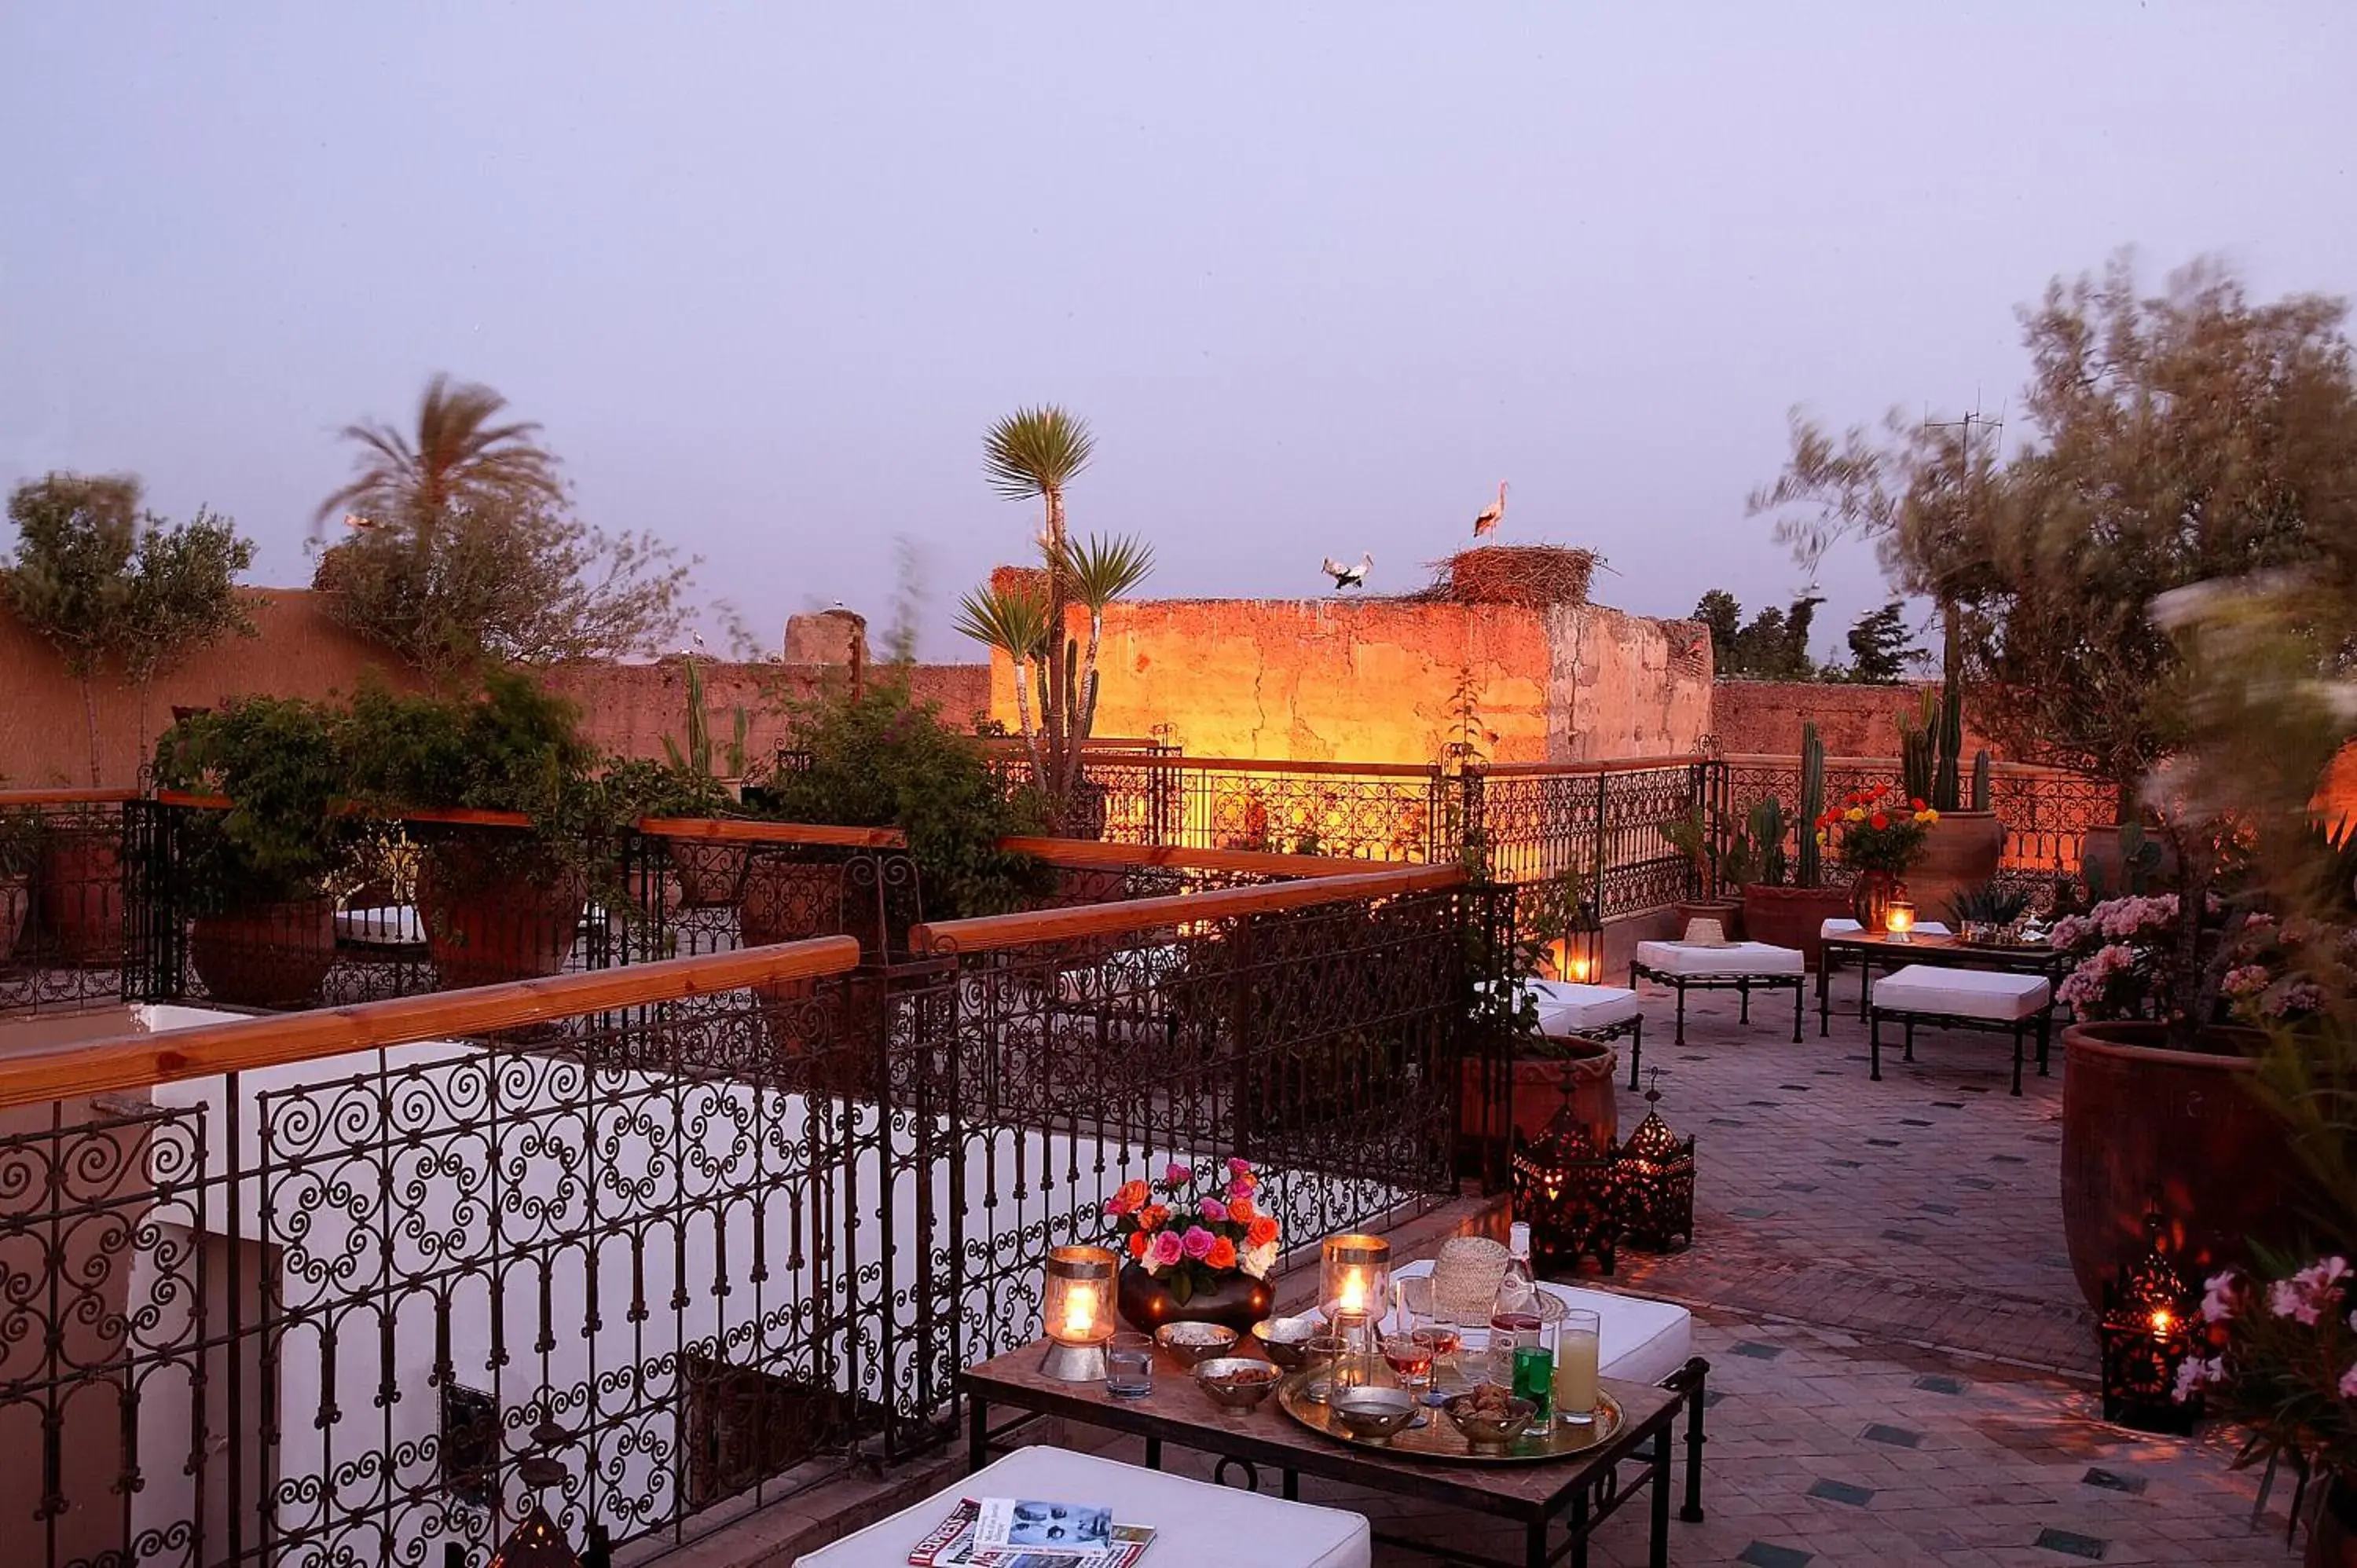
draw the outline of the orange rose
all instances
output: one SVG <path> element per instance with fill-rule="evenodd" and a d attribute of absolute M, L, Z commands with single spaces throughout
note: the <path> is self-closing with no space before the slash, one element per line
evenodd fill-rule
<path fill-rule="evenodd" d="M 1133 1230 L 1127 1238 L 1126 1246 L 1130 1257 L 1134 1260 L 1142 1260 L 1148 1249 L 1149 1238 L 1145 1230 Z"/>
<path fill-rule="evenodd" d="M 1232 1241 L 1225 1238 L 1218 1238 L 1204 1260 L 1206 1265 L 1215 1271 L 1232 1269 L 1237 1265 L 1237 1252 Z"/>
<path fill-rule="evenodd" d="M 1250 1222 L 1247 1237 L 1248 1244 L 1255 1248 L 1270 1245 L 1277 1240 L 1279 1229 L 1275 1219 L 1262 1214 Z"/>
<path fill-rule="evenodd" d="M 1254 1219 L 1256 1211 L 1249 1197 L 1242 1197 L 1230 1201 L 1226 1206 L 1229 1218 L 1232 1221 L 1249 1226 Z"/>
<path fill-rule="evenodd" d="M 1143 1230 L 1150 1231 L 1161 1229 L 1168 1221 L 1169 1211 L 1166 1205 L 1151 1205 L 1140 1211 L 1136 1221 Z"/>
<path fill-rule="evenodd" d="M 1147 1202 L 1150 1196 L 1150 1190 L 1146 1182 L 1141 1179 L 1134 1179 L 1124 1184 L 1116 1195 L 1116 1201 L 1124 1211 L 1137 1210 Z"/>

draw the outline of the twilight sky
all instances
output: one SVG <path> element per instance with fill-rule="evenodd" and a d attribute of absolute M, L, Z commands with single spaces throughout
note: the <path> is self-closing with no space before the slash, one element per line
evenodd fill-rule
<path fill-rule="evenodd" d="M 974 657 L 948 626 L 955 593 L 1028 546 L 1033 512 L 994 497 L 979 472 L 982 431 L 1018 403 L 1062 401 L 1094 424 L 1100 456 L 1071 496 L 1074 525 L 1148 535 L 1157 596 L 1316 594 L 1319 556 L 1374 553 L 1376 591 L 1418 586 L 1503 476 L 1514 486 L 1501 542 L 1577 542 L 1609 557 L 1596 597 L 1646 613 L 1684 613 L 1713 585 L 1755 607 L 1801 585 L 1742 498 L 1779 466 L 1792 403 L 1846 424 L 1888 408 L 2000 411 L 2023 379 L 2013 307 L 2132 243 L 2151 279 L 2202 252 L 2235 262 L 2258 292 L 2357 292 L 2357 7 L 2341 3 L 1808 5 L 1611 5 L 743 4 L 42 5 L 0 5 L 0 486 L 56 467 L 137 471 L 160 511 L 226 510 L 262 543 L 257 582 L 305 582 L 308 515 L 349 467 L 332 432 L 363 414 L 405 420 L 436 370 L 494 384 L 566 460 L 585 514 L 609 527 L 648 528 L 703 557 L 702 589 L 732 599 L 770 650 L 786 613 L 839 598 L 884 619 L 899 534 L 919 542 L 928 657 Z M 1820 649 L 1883 594 L 1861 553 L 1829 565 Z"/>

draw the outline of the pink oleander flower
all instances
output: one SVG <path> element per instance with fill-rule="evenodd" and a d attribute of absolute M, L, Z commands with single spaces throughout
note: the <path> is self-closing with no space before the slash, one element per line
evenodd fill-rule
<path fill-rule="evenodd" d="M 1191 1167 L 1187 1165 L 1174 1162 L 1168 1168 L 1163 1178 L 1163 1185 L 1173 1188 L 1185 1186 L 1192 1180 L 1193 1175 Z"/>
<path fill-rule="evenodd" d="M 2082 916 L 2065 916 L 2054 924 L 2050 934 L 2050 943 L 2058 950 L 2068 950 L 2080 945 L 2095 929 L 2091 922 Z"/>
<path fill-rule="evenodd" d="M 2201 1388 L 2222 1381 L 2223 1378 L 2222 1359 L 2218 1358 L 2205 1359 L 2189 1356 L 2179 1366 L 2172 1393 L 2173 1402 L 2184 1403 Z"/>
<path fill-rule="evenodd" d="M 1154 1236 L 1149 1255 L 1152 1263 L 1157 1269 L 1173 1267 L 1180 1262 L 1184 1253 L 1183 1244 L 1176 1232 L 1166 1229 Z"/>
<path fill-rule="evenodd" d="M 2231 1270 L 2208 1277 L 2201 1315 L 2205 1322 L 2215 1323 L 2229 1320 L 2233 1316 L 2236 1278 Z"/>
<path fill-rule="evenodd" d="M 1201 1219 L 1208 1224 L 1225 1223 L 1229 1217 L 1226 1206 L 1218 1199 L 1205 1198 L 1200 1205 Z"/>
<path fill-rule="evenodd" d="M 1189 1228 L 1178 1242 L 1179 1248 L 1186 1257 L 1197 1261 L 1204 1259 L 1212 1250 L 1218 1240 L 1211 1231 L 1199 1225 Z M 1163 1233 L 1166 1237 L 1170 1233 L 1167 1231 Z"/>
<path fill-rule="evenodd" d="M 2269 983 L 2269 973 L 2264 965 L 2255 963 L 2240 966 L 2228 971 L 2220 983 L 2222 990 L 2229 997 L 2243 998 L 2255 995 L 2264 991 Z"/>
<path fill-rule="evenodd" d="M 2316 1326 L 2342 1282 L 2351 1275 L 2350 1265 L 2345 1258 L 2335 1256 L 2320 1260 L 2285 1281 L 2274 1282 L 2269 1290 L 2269 1307 L 2276 1316 L 2292 1318 L 2305 1326 Z"/>
<path fill-rule="evenodd" d="M 2338 1383 L 2338 1391 L 2343 1399 L 2357 1400 L 2357 1364 L 2352 1364 L 2351 1368 L 2343 1373 Z"/>
<path fill-rule="evenodd" d="M 2277 1018 L 2298 1017 L 2320 1011 L 2326 1003 L 2323 990 L 2312 982 L 2300 981 L 2292 983 L 2261 996 L 2259 1011 L 2268 1016 Z"/>

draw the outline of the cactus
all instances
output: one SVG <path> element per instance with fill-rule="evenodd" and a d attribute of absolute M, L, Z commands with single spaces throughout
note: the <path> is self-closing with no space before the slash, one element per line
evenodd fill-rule
<path fill-rule="evenodd" d="M 1779 798 L 1770 795 L 1756 803 L 1749 812 L 1747 827 L 1749 843 L 1756 861 L 1758 881 L 1770 886 L 1782 886 L 1786 880 L 1788 856 L 1783 843 L 1790 826 Z"/>
<path fill-rule="evenodd" d="M 1929 692 L 1922 693 L 1921 720 L 1912 723 L 1904 715 L 1899 717 L 1901 789 L 1910 800 L 1930 800 L 1934 789 L 1936 739 L 1934 729 L 1937 715 L 1934 699 Z"/>
<path fill-rule="evenodd" d="M 1992 811 L 1992 760 L 1988 748 L 1983 747 L 1975 752 L 1971 773 L 1970 810 L 1976 812 L 1986 812 Z"/>
<path fill-rule="evenodd" d="M 1962 749 L 1962 685 L 1952 678 L 1943 683 L 1938 714 L 1937 761 L 1929 800 L 1933 809 L 1944 812 L 1957 811 L 1960 801 L 1959 766 Z"/>
<path fill-rule="evenodd" d="M 1822 881 L 1821 854 L 1816 825 L 1824 810 L 1824 746 L 1815 724 L 1804 723 L 1803 732 L 1799 810 L 1798 860 L 1795 885 L 1804 887 L 1818 887 Z"/>
<path fill-rule="evenodd" d="M 667 759 L 673 768 L 707 779 L 722 777 L 740 779 L 746 773 L 750 715 L 741 704 L 733 709 L 732 738 L 727 749 L 728 773 L 717 774 L 713 765 L 713 742 L 710 717 L 705 703 L 705 691 L 697 661 L 690 658 L 685 664 L 686 713 L 686 743 L 683 749 L 667 734 L 662 738 Z"/>

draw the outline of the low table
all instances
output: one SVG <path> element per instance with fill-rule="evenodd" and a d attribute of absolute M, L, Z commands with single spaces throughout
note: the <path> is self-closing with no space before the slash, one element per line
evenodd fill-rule
<path fill-rule="evenodd" d="M 1545 1464 L 1458 1465 L 1396 1456 L 1340 1443 L 1301 1426 L 1270 1402 L 1244 1416 L 1225 1414 L 1195 1386 L 1191 1374 L 1157 1348 L 1154 1391 L 1143 1399 L 1114 1401 L 1101 1381 L 1068 1382 L 1041 1371 L 1044 1339 L 963 1370 L 959 1382 L 968 1400 L 969 1463 L 979 1470 L 1007 1436 L 1039 1417 L 1052 1416 L 1144 1439 L 1148 1468 L 1158 1468 L 1166 1442 L 1219 1456 L 1214 1477 L 1224 1483 L 1232 1469 L 1241 1469 L 1245 1486 L 1256 1490 L 1262 1466 L 1278 1470 L 1285 1498 L 1297 1499 L 1299 1476 L 1306 1474 L 1509 1520 L 1523 1529 L 1522 1568 L 1545 1568 L 1564 1559 L 1585 1568 L 1587 1541 L 1598 1525 L 1638 1494 L 1650 1489 L 1649 1564 L 1667 1568 L 1674 1420 L 1694 1392 L 1603 1379 L 1626 1415 L 1621 1430 L 1590 1454 Z M 1463 1563 L 1499 1568 L 1498 1561 L 1407 1541 L 1415 1550 Z M 995 1428 L 989 1423 L 993 1405 L 1020 1411 L 1023 1416 Z M 1642 1466 L 1624 1485 L 1622 1466 Z"/>
<path fill-rule="evenodd" d="M 2076 965 L 2075 958 L 2050 948 L 2007 948 L 1966 944 L 1952 935 L 1924 934 L 1920 929 L 1910 940 L 1900 941 L 1883 934 L 1830 933 L 1824 935 L 1816 983 L 1821 1038 L 1828 1034 L 1832 976 L 1846 960 L 1856 963 L 1861 972 L 1857 1015 L 1862 1022 L 1869 1018 L 1874 981 L 1878 970 L 1886 973 L 1910 964 L 1921 963 L 2040 976 L 2055 985 Z"/>
<path fill-rule="evenodd" d="M 996 1497 L 1105 1504 L 1114 1509 L 1116 1523 L 1150 1526 L 1157 1533 L 1144 1561 L 1167 1565 L 1242 1561 L 1243 1542 L 1250 1542 L 1250 1561 L 1274 1568 L 1368 1568 L 1371 1533 L 1365 1518 L 1344 1510 L 1290 1502 L 1046 1445 L 1023 1446 L 925 1500 L 800 1560 L 799 1568 L 906 1568 L 910 1552 L 964 1498 Z"/>

